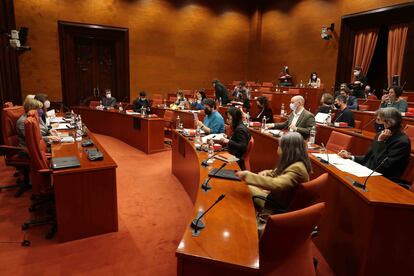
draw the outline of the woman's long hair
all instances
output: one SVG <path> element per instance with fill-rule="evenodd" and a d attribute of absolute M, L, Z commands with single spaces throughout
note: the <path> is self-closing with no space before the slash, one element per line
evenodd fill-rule
<path fill-rule="evenodd" d="M 301 161 L 305 166 L 309 174 L 312 170 L 311 164 L 302 135 L 296 132 L 291 132 L 286 135 L 281 137 L 279 146 L 283 152 L 279 158 L 279 163 L 276 170 L 276 175 L 280 175 L 285 169 L 294 163 Z"/>
<path fill-rule="evenodd" d="M 228 115 L 231 115 L 232 119 L 232 121 L 231 126 L 233 130 L 242 122 L 242 115 L 241 110 L 235 107 L 230 107 L 227 112 Z"/>

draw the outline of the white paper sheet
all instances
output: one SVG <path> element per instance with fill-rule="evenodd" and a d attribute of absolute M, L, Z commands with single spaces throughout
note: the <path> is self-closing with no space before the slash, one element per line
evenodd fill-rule
<path fill-rule="evenodd" d="M 71 128 L 69 123 L 59 123 L 58 127 L 57 127 L 53 129 L 60 130 L 67 130 L 72 129 L 72 126 Z"/>
<path fill-rule="evenodd" d="M 50 119 L 50 123 L 60 123 L 64 122 L 64 118 L 62 117 L 53 117 L 51 118 Z"/>
<path fill-rule="evenodd" d="M 327 161 L 328 158 L 327 155 L 329 156 L 329 163 L 333 165 L 340 170 L 344 172 L 352 174 L 358 177 L 365 177 L 369 176 L 372 172 L 372 170 L 353 161 L 349 159 L 344 159 L 339 156 L 336 154 L 329 154 L 311 153 L 316 157 Z M 377 172 L 373 172 L 372 176 L 377 176 L 381 175 L 381 174 Z"/>
<path fill-rule="evenodd" d="M 75 141 L 73 137 L 69 136 L 65 136 L 67 137 L 61 137 L 61 141 L 59 142 L 64 143 L 73 143 Z"/>
<path fill-rule="evenodd" d="M 224 134 L 222 133 L 220 134 L 212 134 L 202 137 L 202 142 L 203 144 L 207 143 L 208 140 L 213 139 L 213 141 L 218 141 L 222 139 L 220 138 L 224 138 Z"/>

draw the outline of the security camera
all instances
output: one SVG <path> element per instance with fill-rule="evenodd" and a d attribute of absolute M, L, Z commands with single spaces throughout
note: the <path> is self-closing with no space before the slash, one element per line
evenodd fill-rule
<path fill-rule="evenodd" d="M 328 33 L 328 28 L 324 26 L 323 28 L 322 26 L 321 34 L 321 38 L 325 40 L 330 40 L 332 37 L 333 36 Z"/>

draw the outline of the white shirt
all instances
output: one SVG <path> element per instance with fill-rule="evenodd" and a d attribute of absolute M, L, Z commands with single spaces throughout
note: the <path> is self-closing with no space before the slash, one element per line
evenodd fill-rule
<path fill-rule="evenodd" d="M 304 110 L 303 106 L 301 110 L 302 111 L 297 112 L 299 113 L 293 112 L 294 114 L 293 121 L 292 119 L 291 125 L 295 125 L 296 126 L 298 120 L 301 114 Z M 289 130 L 292 131 L 292 129 Z"/>

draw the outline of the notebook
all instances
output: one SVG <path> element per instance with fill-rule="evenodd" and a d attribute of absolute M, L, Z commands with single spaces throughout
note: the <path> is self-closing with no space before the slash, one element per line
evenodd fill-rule
<path fill-rule="evenodd" d="M 76 167 L 80 167 L 80 163 L 79 159 L 75 156 L 68 156 L 66 157 L 52 158 L 51 161 L 51 168 L 54 169 L 60 169 Z"/>
<path fill-rule="evenodd" d="M 235 180 L 240 181 L 240 180 L 235 174 L 235 170 L 228 170 L 224 169 L 220 170 L 217 174 L 215 174 L 217 170 L 216 168 L 210 171 L 208 175 L 210 177 L 215 177 L 224 179 Z"/>

